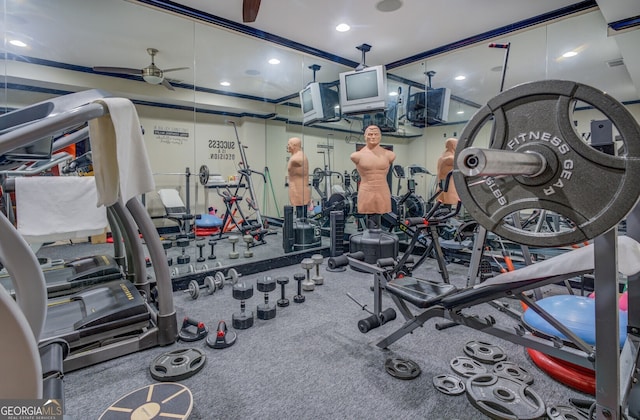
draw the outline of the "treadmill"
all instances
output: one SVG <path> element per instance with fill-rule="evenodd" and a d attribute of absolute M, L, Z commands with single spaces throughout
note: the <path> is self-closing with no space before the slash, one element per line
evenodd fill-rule
<path fill-rule="evenodd" d="M 64 371 L 70 371 L 152 347 L 171 345 L 178 338 L 178 324 L 174 307 L 170 272 L 158 233 L 148 213 L 138 198 L 134 197 L 125 203 L 120 200 L 107 208 L 107 215 L 116 246 L 122 247 L 122 261 L 117 260 L 123 269 L 118 278 L 65 296 L 42 300 L 47 288 L 42 275 L 34 276 L 34 269 L 42 274 L 44 270 L 31 266 L 30 259 L 36 267 L 38 262 L 34 254 L 22 263 L 12 260 L 2 261 L 16 281 L 15 298 L 41 343 L 58 337 L 68 342 L 71 350 L 64 362 Z M 110 95 L 100 90 L 90 90 L 62 96 L 26 107 L 0 116 L 0 163 L 3 169 L 11 168 L 15 158 L 28 159 L 32 144 L 39 143 L 37 150 L 40 154 L 47 147 L 40 147 L 44 138 L 54 143 L 48 150 L 54 152 L 60 148 L 53 140 L 66 130 L 80 126 L 90 120 L 108 114 L 108 108 L 95 101 Z M 6 231 L 1 240 L 7 244 L 23 244 L 24 240 L 15 228 L 5 223 Z M 69 268 L 86 272 L 110 265 L 93 260 Z M 144 251 L 140 234 L 144 237 L 149 257 L 153 265 L 154 277 L 150 279 L 147 274 Z M 63 268 L 49 270 L 63 278 Z M 21 254 L 33 254 L 30 249 L 22 249 Z M 0 219 L 11 219 L 7 215 L 0 213 Z M 0 178 L 5 188 L 6 175 Z M 15 160 L 15 167 L 25 160 Z M 152 283 L 157 293 L 151 294 Z M 20 153 L 10 154 L 18 148 Z M 89 281 L 86 277 L 79 281 Z"/>
<path fill-rule="evenodd" d="M 43 271 L 47 288 L 47 294 L 49 298 L 57 297 L 74 293 L 91 286 L 113 280 L 119 279 L 123 277 L 123 273 L 122 269 L 113 256 L 105 254 L 78 258 L 67 262 L 63 260 L 59 260 L 47 258 L 38 258 L 41 270 Z M 0 272 L 0 282 L 11 295 L 14 295 L 13 282 L 6 270 L 2 269 Z"/>

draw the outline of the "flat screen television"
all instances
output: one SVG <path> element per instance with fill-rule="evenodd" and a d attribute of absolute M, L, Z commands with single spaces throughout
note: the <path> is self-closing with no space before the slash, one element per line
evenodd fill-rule
<path fill-rule="evenodd" d="M 303 114 L 303 125 L 309 125 L 318 122 L 325 122 L 338 121 L 341 116 L 339 100 L 339 95 L 337 91 L 330 88 L 329 84 L 316 82 L 313 82 L 299 92 L 300 101 Z"/>
<path fill-rule="evenodd" d="M 449 88 L 439 88 L 437 89 L 431 89 L 411 94 L 408 99 L 407 108 L 407 120 L 411 122 L 414 126 L 423 127 L 426 125 L 432 125 L 444 123 L 448 122 L 448 114 L 449 110 L 451 93 Z"/>
<path fill-rule="evenodd" d="M 343 115 L 354 115 L 380 111 L 386 108 L 388 95 L 387 86 L 386 67 L 380 64 L 379 66 L 367 67 L 361 70 L 356 70 L 340 73 L 340 101 L 341 111 Z"/>

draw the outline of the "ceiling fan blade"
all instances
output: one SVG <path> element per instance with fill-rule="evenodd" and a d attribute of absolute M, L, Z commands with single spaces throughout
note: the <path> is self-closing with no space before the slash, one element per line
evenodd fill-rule
<path fill-rule="evenodd" d="M 181 68 L 177 68 L 167 69 L 163 70 L 163 73 L 172 72 L 172 71 L 185 70 L 190 68 L 188 67 L 179 67 Z"/>
<path fill-rule="evenodd" d="M 162 83 L 160 83 L 168 89 L 171 90 L 175 90 L 173 86 L 171 84 L 167 79 L 163 79 Z"/>
<path fill-rule="evenodd" d="M 99 67 L 93 67 L 93 70 L 97 72 L 112 73 L 122 74 L 141 75 L 142 71 L 139 69 L 128 68 L 116 67 L 101 67 L 97 66 Z"/>
<path fill-rule="evenodd" d="M 248 23 L 254 22 L 256 20 L 260 6 L 261 0 L 243 0 L 243 22 Z"/>

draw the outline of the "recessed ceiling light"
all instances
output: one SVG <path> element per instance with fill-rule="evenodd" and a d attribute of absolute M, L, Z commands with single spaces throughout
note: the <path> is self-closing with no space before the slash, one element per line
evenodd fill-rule
<path fill-rule="evenodd" d="M 219 85 L 227 87 L 231 85 L 231 83 L 227 81 L 223 81 L 219 83 L 221 84 Z"/>
<path fill-rule="evenodd" d="M 464 110 L 460 110 L 456 112 L 458 113 L 456 114 L 464 114 Z"/>
<path fill-rule="evenodd" d="M 27 47 L 27 44 L 22 41 L 13 39 L 9 41 L 10 44 L 18 47 Z"/>
<path fill-rule="evenodd" d="M 398 92 L 396 91 L 391 91 L 389 94 L 389 96 L 397 96 L 398 94 Z"/>
<path fill-rule="evenodd" d="M 339 32 L 345 32 L 350 30 L 350 26 L 349 25 L 345 23 L 340 23 L 342 24 L 338 24 L 335 29 Z"/>
<path fill-rule="evenodd" d="M 460 76 L 457 76 L 456 75 L 455 80 L 459 81 L 467 79 L 466 78 L 466 76 L 462 75 L 458 75 Z"/>
<path fill-rule="evenodd" d="M 280 63 L 280 60 L 276 58 L 273 58 L 269 60 L 269 64 L 276 65 Z"/>
<path fill-rule="evenodd" d="M 562 55 L 562 57 L 567 58 L 573 57 L 577 55 L 578 53 L 574 51 L 568 51 Z"/>

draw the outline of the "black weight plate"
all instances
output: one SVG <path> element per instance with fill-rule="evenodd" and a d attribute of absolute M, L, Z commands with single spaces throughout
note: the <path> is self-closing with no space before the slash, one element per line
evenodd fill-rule
<path fill-rule="evenodd" d="M 411 360 L 406 359 L 394 358 L 388 358 L 385 362 L 385 369 L 387 373 L 396 378 L 405 380 L 409 380 L 417 378 L 420 374 L 421 370 L 417 363 Z"/>
<path fill-rule="evenodd" d="M 466 343 L 463 349 L 465 354 L 483 363 L 492 364 L 506 360 L 506 354 L 500 347 L 489 343 L 474 340 Z"/>
<path fill-rule="evenodd" d="M 640 127 L 635 119 L 623 105 L 602 91 L 580 83 L 558 80 L 547 80 L 519 85 L 500 94 L 491 100 L 473 116 L 461 134 L 456 151 L 453 176 L 457 191 L 463 204 L 472 217 L 488 230 L 500 236 L 525 245 L 545 247 L 570 245 L 591 239 L 609 230 L 625 217 L 636 204 L 640 195 L 640 185 L 637 181 L 640 169 Z M 536 152 L 546 159 L 545 169 L 538 175 L 529 177 L 518 175 L 485 176 L 480 173 L 466 175 L 462 172 L 469 166 L 467 159 L 458 159 L 463 151 L 471 147 L 483 147 L 486 138 L 484 126 L 493 123 L 489 148 L 479 150 L 517 152 Z M 576 131 L 573 122 L 573 108 L 578 103 L 591 105 L 611 121 L 623 143 L 621 156 L 608 155 L 589 146 Z M 568 222 L 565 229 L 557 232 L 541 232 L 519 228 L 513 215 L 522 216 L 537 209 L 542 209 L 555 213 Z"/>
<path fill-rule="evenodd" d="M 578 409 L 574 407 L 562 405 L 548 407 L 546 411 L 548 418 L 552 420 L 589 420 L 589 416 L 585 413 Z"/>
<path fill-rule="evenodd" d="M 159 381 L 173 382 L 186 379 L 196 374 L 204 367 L 206 360 L 205 354 L 200 350 L 193 348 L 175 350 L 162 354 L 154 359 L 150 366 L 150 372 L 152 377 Z"/>
<path fill-rule="evenodd" d="M 466 386 L 467 396 L 470 402 L 479 410 L 490 417 L 496 419 L 530 420 L 541 419 L 546 414 L 544 402 L 540 396 L 527 385 L 515 379 L 490 373 L 486 373 L 473 376 L 467 379 Z"/>
<path fill-rule="evenodd" d="M 433 378 L 433 384 L 437 390 L 448 395 L 460 395 L 465 392 L 466 387 L 462 379 L 455 375 L 449 374 L 441 374 L 443 375 L 438 375 Z"/>
<path fill-rule="evenodd" d="M 487 373 L 486 367 L 481 364 L 477 361 L 469 357 L 461 356 L 453 359 L 450 363 L 450 365 L 453 371 L 465 377 L 470 377 L 478 374 Z"/>
<path fill-rule="evenodd" d="M 524 368 L 514 363 L 506 361 L 496 363 L 493 368 L 494 373 L 504 376 L 507 376 L 518 380 L 528 385 L 533 384 L 534 380 L 533 375 Z"/>

